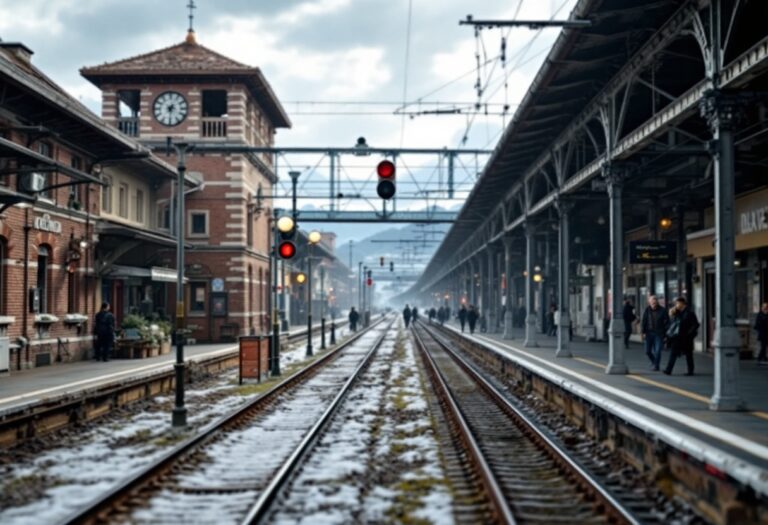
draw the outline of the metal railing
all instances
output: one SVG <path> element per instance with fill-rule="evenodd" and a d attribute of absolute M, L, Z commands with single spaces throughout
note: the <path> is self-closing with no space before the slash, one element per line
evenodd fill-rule
<path fill-rule="evenodd" d="M 119 117 L 117 123 L 118 130 L 124 134 L 128 136 L 135 137 L 139 136 L 139 117 Z"/>
<path fill-rule="evenodd" d="M 201 137 L 227 137 L 227 117 L 203 117 L 201 120 L 202 127 L 201 128 Z"/>

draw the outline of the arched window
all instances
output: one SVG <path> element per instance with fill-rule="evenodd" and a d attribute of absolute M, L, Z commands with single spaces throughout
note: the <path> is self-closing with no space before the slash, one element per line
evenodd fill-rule
<path fill-rule="evenodd" d="M 260 329 L 264 332 L 264 313 L 263 290 L 263 269 L 259 268 L 259 273 L 258 283 L 259 289 L 259 319 Z"/>
<path fill-rule="evenodd" d="M 38 250 L 37 284 L 40 295 L 40 313 L 47 313 L 49 306 L 49 298 L 48 294 L 49 290 L 48 275 L 48 268 L 50 260 L 50 249 L 45 245 L 41 245 Z"/>
<path fill-rule="evenodd" d="M 6 315 L 7 311 L 6 292 L 7 291 L 6 278 L 7 271 L 5 262 L 8 257 L 7 250 L 7 245 L 4 239 L 0 238 L 0 314 Z"/>
<path fill-rule="evenodd" d="M 72 262 L 67 269 L 67 289 L 68 293 L 67 300 L 67 313 L 78 313 L 78 267 L 76 263 Z"/>

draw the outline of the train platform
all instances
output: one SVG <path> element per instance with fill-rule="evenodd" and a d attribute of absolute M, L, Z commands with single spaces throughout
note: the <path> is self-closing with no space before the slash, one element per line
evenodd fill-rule
<path fill-rule="evenodd" d="M 760 367 L 753 361 L 741 361 L 739 376 L 739 392 L 746 403 L 746 410 L 738 412 L 716 412 L 709 409 L 708 403 L 712 393 L 714 368 L 712 355 L 695 353 L 695 375 L 686 377 L 685 359 L 679 360 L 672 376 L 653 371 L 641 345 L 633 342 L 625 352 L 629 373 L 625 375 L 609 375 L 604 372 L 608 361 L 608 344 L 604 342 L 585 342 L 576 338 L 569 344 L 573 358 L 555 358 L 556 338 L 537 334 L 538 348 L 523 347 L 524 332 L 516 329 L 511 340 L 503 339 L 502 334 L 476 333 L 470 336 L 466 331 L 463 336 L 494 352 L 500 353 L 527 369 L 575 395 L 607 410 L 671 446 L 705 462 L 720 466 L 727 473 L 744 482 L 768 491 L 768 377 L 768 368 Z M 670 352 L 664 350 L 662 366 L 666 364 Z M 458 324 L 451 323 L 448 328 L 459 333 Z"/>
<path fill-rule="evenodd" d="M 108 362 L 98 362 L 94 360 L 78 361 L 12 372 L 9 376 L 0 377 L 0 417 L 56 398 L 73 397 L 85 391 L 92 391 L 111 385 L 143 378 L 171 369 L 176 359 L 174 347 L 171 353 L 142 359 L 113 359 Z M 186 362 L 199 362 L 235 352 L 238 348 L 238 343 L 222 343 L 220 344 L 207 344 L 187 345 L 184 350 Z M 296 338 L 306 334 L 306 327 L 297 327 L 289 332 L 289 337 Z M 318 323 L 314 328 L 320 328 Z M 340 318 L 337 323 L 343 322 Z"/>

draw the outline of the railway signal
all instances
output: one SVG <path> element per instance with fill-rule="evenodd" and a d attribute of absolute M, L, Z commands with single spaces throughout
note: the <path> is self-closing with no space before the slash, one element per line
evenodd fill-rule
<path fill-rule="evenodd" d="M 296 254 L 296 247 L 293 241 L 296 233 L 296 224 L 292 217 L 288 216 L 283 216 L 278 219 L 277 224 L 277 228 L 279 232 L 281 240 L 278 246 L 278 255 L 283 259 L 292 259 Z"/>
<path fill-rule="evenodd" d="M 379 197 L 385 200 L 388 200 L 395 196 L 396 190 L 395 184 L 396 170 L 395 164 L 389 160 L 383 160 L 377 165 L 376 170 L 378 178 L 377 193 Z"/>
<path fill-rule="evenodd" d="M 392 261 L 390 261 L 390 272 L 394 272 L 394 262 Z"/>
<path fill-rule="evenodd" d="M 385 259 L 382 255 L 380 258 L 380 266 L 383 267 L 384 267 L 385 261 Z"/>

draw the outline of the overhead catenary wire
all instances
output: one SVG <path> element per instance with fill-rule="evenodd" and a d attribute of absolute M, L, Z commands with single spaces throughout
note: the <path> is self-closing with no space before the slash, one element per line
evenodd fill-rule
<path fill-rule="evenodd" d="M 404 63 L 403 88 L 402 103 L 405 105 L 407 98 L 408 76 L 410 51 L 412 12 L 412 8 L 413 0 L 408 0 L 408 9 L 406 31 L 405 56 Z M 400 147 L 402 147 L 404 142 L 406 114 L 401 117 L 400 143 Z"/>

